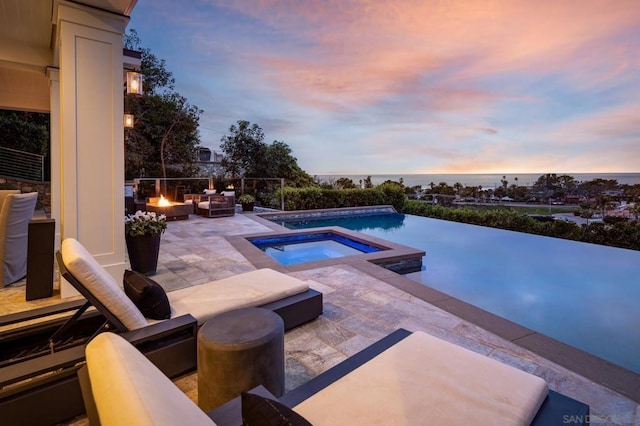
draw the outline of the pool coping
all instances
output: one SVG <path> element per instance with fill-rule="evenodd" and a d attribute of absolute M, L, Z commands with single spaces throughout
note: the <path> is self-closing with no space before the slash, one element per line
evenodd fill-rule
<path fill-rule="evenodd" d="M 285 272 L 293 272 L 330 266 L 349 265 L 367 274 L 375 277 L 426 302 L 453 314 L 563 367 L 631 399 L 636 402 L 640 402 L 640 374 L 619 366 L 608 361 L 489 312 L 373 263 L 362 255 L 357 255 L 306 263 L 284 266 L 269 257 L 245 238 L 249 235 L 225 237 L 233 246 L 257 268 L 268 267 Z M 252 214 L 247 216 L 272 230 L 272 233 L 251 234 L 266 236 L 273 235 L 273 232 L 284 234 L 297 232 L 283 227 L 268 219 L 279 215 L 275 212 L 271 213 Z M 388 241 L 372 237 L 366 235 L 366 239 L 374 239 L 385 245 L 398 245 Z M 362 234 L 339 227 L 327 227 L 337 228 L 340 232 L 360 234 L 355 238 L 362 238 Z M 295 211 L 296 215 L 308 212 L 319 214 L 319 210 L 312 211 Z M 406 249 L 423 252 L 406 246 L 400 246 Z M 337 209 L 326 209 L 324 213 L 333 212 Z"/>

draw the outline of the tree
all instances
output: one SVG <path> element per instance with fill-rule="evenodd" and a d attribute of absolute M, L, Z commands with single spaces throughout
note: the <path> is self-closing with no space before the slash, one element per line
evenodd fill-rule
<path fill-rule="evenodd" d="M 130 29 L 128 34 L 125 35 L 124 42 L 124 48 L 131 50 L 136 51 L 141 53 L 141 71 L 144 76 L 143 85 L 143 92 L 146 94 L 159 94 L 165 92 L 172 92 L 174 89 L 175 80 L 171 72 L 166 69 L 166 60 L 157 58 L 149 48 L 143 48 L 141 41 L 135 29 Z"/>
<path fill-rule="evenodd" d="M 366 177 L 363 182 L 365 190 L 366 189 L 370 189 L 374 187 L 371 176 L 370 175 Z"/>
<path fill-rule="evenodd" d="M 337 189 L 353 189 L 358 187 L 353 181 L 352 179 L 344 177 L 341 177 L 335 181 L 334 186 Z"/>
<path fill-rule="evenodd" d="M 35 113 L 4 110 L 0 110 L 0 137 L 1 145 L 4 147 L 41 155 L 46 155 L 49 143 L 49 114 L 43 113 Z"/>
<path fill-rule="evenodd" d="M 262 129 L 257 125 L 245 120 L 239 120 L 236 125 L 231 125 L 229 129 L 230 135 L 226 135 L 221 138 L 221 149 L 224 155 L 221 165 L 226 175 L 234 179 L 243 177 L 260 178 L 286 178 L 288 186 L 311 186 L 315 185 L 313 177 L 304 172 L 297 164 L 297 159 L 292 156 L 292 151 L 286 143 L 277 140 L 268 146 L 264 141 L 265 136 Z"/>
<path fill-rule="evenodd" d="M 135 127 L 125 131 L 125 178 L 130 179 L 144 175 L 166 177 L 170 174 L 177 176 L 192 176 L 195 172 L 194 162 L 200 141 L 198 128 L 199 118 L 203 111 L 196 106 L 188 103 L 187 99 L 174 90 L 175 81 L 171 72 L 166 69 L 165 61 L 157 58 L 149 49 L 140 47 L 140 40 L 135 30 L 131 30 L 125 38 L 125 48 L 141 52 L 142 57 L 140 70 L 144 77 L 143 86 L 144 96 L 125 98 L 125 112 L 135 115 Z"/>
<path fill-rule="evenodd" d="M 313 178 L 305 172 L 298 166 L 296 158 L 292 156 L 292 150 L 286 143 L 276 140 L 266 147 L 266 177 L 277 177 L 286 178 L 288 186 L 300 187 L 313 186 L 314 182 Z"/>
<path fill-rule="evenodd" d="M 575 189 L 577 185 L 577 183 L 574 178 L 573 176 L 566 175 L 562 175 L 558 178 L 561 188 L 567 193 L 571 193 L 576 190 Z"/>
<path fill-rule="evenodd" d="M 601 194 L 597 195 L 595 201 L 595 206 L 600 210 L 602 218 L 604 218 L 606 214 L 606 210 L 611 207 L 611 202 L 608 196 Z"/>
<path fill-rule="evenodd" d="M 635 218 L 635 220 L 638 220 L 640 216 L 640 203 L 636 203 L 632 206 L 631 206 L 629 210 L 631 214 L 633 214 Z"/>
<path fill-rule="evenodd" d="M 579 190 L 590 198 L 595 197 L 604 192 L 616 189 L 618 186 L 617 180 L 607 180 L 598 178 L 590 181 L 584 182 L 579 185 Z"/>
<path fill-rule="evenodd" d="M 264 134 L 261 128 L 256 124 L 251 125 L 250 121 L 242 120 L 238 120 L 237 125 L 231 125 L 229 129 L 230 135 L 221 137 L 221 149 L 224 155 L 221 165 L 227 175 L 235 179 L 242 177 L 267 177 L 265 169 L 259 170 L 266 165 L 266 144 L 263 142 L 264 138 Z"/>
<path fill-rule="evenodd" d="M 506 178 L 506 176 L 503 176 L 501 180 L 502 185 L 504 193 L 503 197 L 504 196 L 507 196 L 508 190 L 507 192 L 508 186 L 508 182 Z"/>
<path fill-rule="evenodd" d="M 539 190 L 555 190 L 559 188 L 559 180 L 556 174 L 547 174 L 539 177 L 533 186 Z"/>

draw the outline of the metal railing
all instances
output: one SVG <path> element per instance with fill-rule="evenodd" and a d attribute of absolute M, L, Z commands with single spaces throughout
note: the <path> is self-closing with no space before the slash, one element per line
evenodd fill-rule
<path fill-rule="evenodd" d="M 44 155 L 35 154 L 4 147 L 0 147 L 0 175 L 16 178 L 44 182 Z"/>
<path fill-rule="evenodd" d="M 201 193 L 203 188 L 214 189 L 214 178 L 209 178 L 137 178 L 133 179 L 132 186 L 133 196 L 140 199 L 151 196 L 159 197 L 161 195 L 167 196 L 172 201 L 182 201 L 181 196 L 186 193 Z M 284 190 L 285 182 L 285 178 L 240 178 L 236 179 L 225 179 L 227 182 L 240 184 L 240 194 L 244 194 L 247 186 L 245 181 L 278 181 L 280 190 L 280 206 L 281 210 L 285 210 Z M 237 189 L 237 185 L 228 189 Z"/>

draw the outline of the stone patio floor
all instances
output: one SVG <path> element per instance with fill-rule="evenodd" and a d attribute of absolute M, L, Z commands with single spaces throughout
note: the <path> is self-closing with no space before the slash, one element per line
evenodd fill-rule
<path fill-rule="evenodd" d="M 388 281 L 407 279 L 371 264 L 344 263 L 318 268 L 289 272 L 292 276 L 309 281 L 311 287 L 324 293 L 324 313 L 318 319 L 289 331 L 285 334 L 285 391 L 293 389 L 398 328 L 405 328 L 412 331 L 421 330 L 474 351 L 544 378 L 552 389 L 591 405 L 591 424 L 640 425 L 640 405 L 632 400 L 550 361 L 534 353 L 401 290 Z M 191 215 L 189 220 L 170 222 L 162 239 L 158 273 L 152 277 L 168 291 L 199 284 L 255 269 L 254 265 L 233 246 L 226 237 L 273 231 L 251 214 L 236 214 L 235 216 L 209 219 Z M 51 303 L 51 300 L 24 302 L 24 282 L 2 290 L 4 301 L 0 309 L 5 313 Z M 197 403 L 197 375 L 193 373 L 176 380 L 177 385 Z M 78 418 L 68 424 L 87 425 L 86 418 Z"/>

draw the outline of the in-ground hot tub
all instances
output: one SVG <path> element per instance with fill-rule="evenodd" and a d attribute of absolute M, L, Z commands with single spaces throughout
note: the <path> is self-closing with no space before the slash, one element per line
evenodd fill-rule
<path fill-rule="evenodd" d="M 316 233 L 298 233 L 249 239 L 253 244 L 282 265 L 286 265 L 330 259 L 366 253 L 372 253 L 384 250 L 384 248 L 353 239 L 330 231 Z"/>
<path fill-rule="evenodd" d="M 262 253 L 255 259 L 263 268 L 266 264 L 259 258 L 265 256 L 272 262 L 291 267 L 295 270 L 301 270 L 311 267 L 320 267 L 332 264 L 340 264 L 365 261 L 373 263 L 395 272 L 402 274 L 419 271 L 422 266 L 422 258 L 425 254 L 423 250 L 418 250 L 340 227 L 333 226 L 299 230 L 287 230 L 283 228 L 284 232 L 250 235 L 242 237 L 255 249 L 259 249 Z"/>

